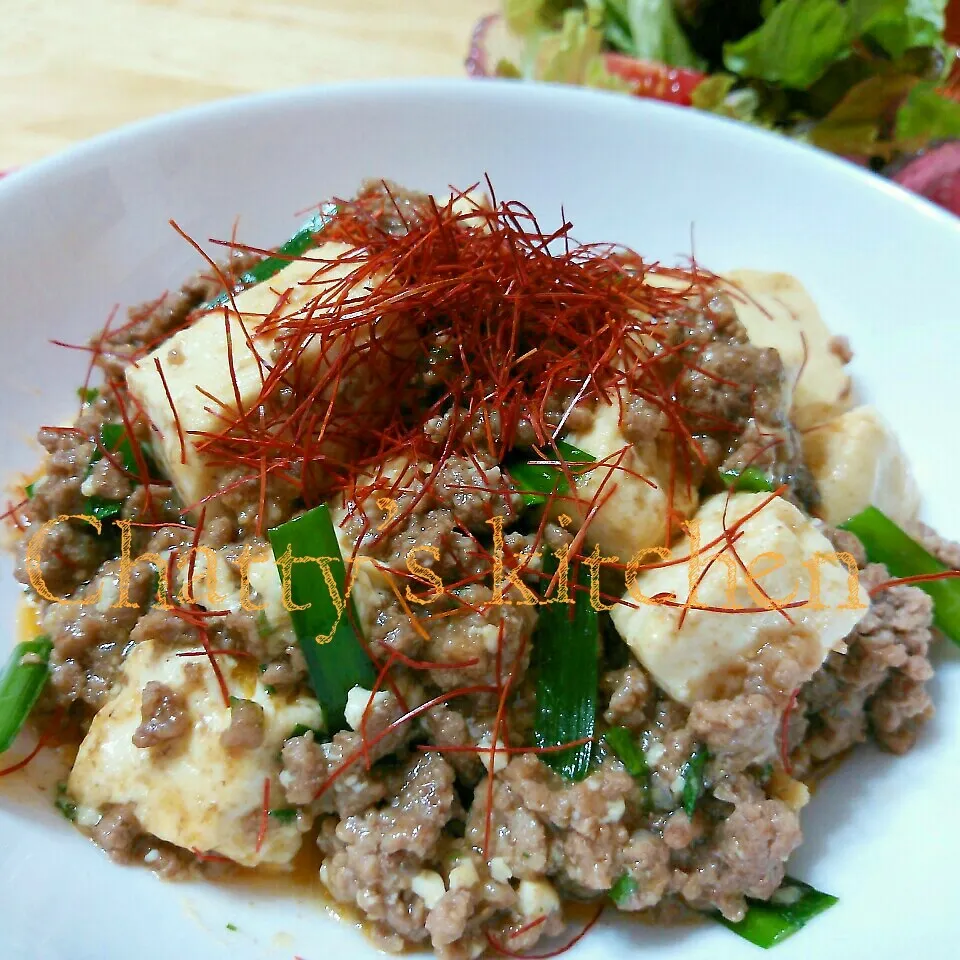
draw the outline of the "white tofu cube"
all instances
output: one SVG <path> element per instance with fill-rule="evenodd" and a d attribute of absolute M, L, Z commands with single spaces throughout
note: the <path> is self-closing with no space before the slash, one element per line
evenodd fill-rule
<path fill-rule="evenodd" d="M 747 662 L 764 647 L 778 647 L 799 662 L 810 677 L 869 609 L 869 599 L 856 574 L 838 561 L 831 545 L 810 519 L 782 498 L 776 498 L 736 528 L 736 550 L 760 587 L 747 577 L 723 543 L 709 545 L 768 499 L 766 494 L 740 493 L 730 496 L 725 528 L 723 517 L 727 494 L 720 494 L 705 502 L 691 523 L 699 536 L 695 544 L 688 535 L 670 551 L 679 562 L 642 572 L 623 598 L 634 607 L 619 605 L 610 613 L 617 630 L 662 689 L 684 704 L 732 696 L 739 691 Z M 763 592 L 779 604 L 807 601 L 806 605 L 783 611 L 773 608 Z M 655 600 L 659 597 L 692 604 L 680 625 L 682 608 Z"/>
<path fill-rule="evenodd" d="M 861 406 L 804 433 L 803 450 L 808 465 L 818 484 L 821 496 L 818 512 L 826 522 L 835 525 L 843 522 L 870 505 L 876 506 L 900 525 L 908 525 L 916 518 L 920 501 L 919 491 L 907 461 L 892 430 L 875 409 L 868 406 Z"/>
<path fill-rule="evenodd" d="M 567 434 L 566 440 L 603 463 L 584 472 L 576 480 L 576 495 L 579 502 L 560 501 L 555 511 L 573 515 L 576 525 L 583 524 L 594 498 L 606 499 L 591 519 L 586 538 L 590 546 L 599 544 L 605 556 L 617 556 L 624 565 L 641 549 L 664 544 L 666 536 L 666 517 L 670 476 L 669 465 L 663 461 L 655 443 L 631 444 L 620 430 L 620 404 L 598 406 L 589 430 Z M 674 511 L 684 516 L 690 516 L 697 507 L 698 493 L 678 477 L 674 486 Z M 619 455 L 625 448 L 626 452 L 621 459 Z"/>
<path fill-rule="evenodd" d="M 125 661 L 111 701 L 96 715 L 82 744 L 69 779 L 69 791 L 83 807 L 100 809 L 109 804 L 131 804 L 144 830 L 179 847 L 225 856 L 244 866 L 289 864 L 301 845 L 302 835 L 296 826 L 270 818 L 261 850 L 255 850 L 263 808 L 264 780 L 269 778 L 275 805 L 281 805 L 278 754 L 284 741 L 299 723 L 315 729 L 323 726 L 322 710 L 311 696 L 269 696 L 259 680 L 258 668 L 249 662 L 222 657 L 218 660 L 232 695 L 257 702 L 264 711 L 264 741 L 258 748 L 230 752 L 221 743 L 221 734 L 231 722 L 210 665 L 204 658 L 183 658 L 161 643 L 147 639 L 136 646 Z M 149 681 L 160 681 L 182 694 L 188 703 L 192 729 L 166 746 L 136 748 L 131 739 L 141 721 L 141 691 Z"/>
<path fill-rule="evenodd" d="M 843 361 L 831 348 L 832 335 L 807 291 L 794 277 L 781 273 L 770 273 L 740 269 L 729 274 L 728 279 L 734 286 L 734 303 L 738 317 L 745 328 L 750 342 L 758 346 L 775 348 L 782 357 L 788 384 L 794 384 L 791 415 L 797 426 L 803 429 L 828 420 L 849 407 L 851 400 L 851 382 Z M 748 296 L 736 296 L 736 287 Z"/>
<path fill-rule="evenodd" d="M 128 386 L 143 408 L 158 434 L 157 455 L 185 505 L 192 506 L 216 488 L 217 471 L 207 464 L 197 446 L 203 433 L 215 433 L 236 415 L 238 405 L 248 411 L 260 395 L 277 338 L 259 332 L 265 318 L 283 318 L 324 309 L 317 302 L 356 268 L 356 260 L 341 260 L 354 250 L 344 244 L 328 242 L 311 251 L 308 259 L 294 261 L 271 278 L 236 295 L 234 301 L 209 311 L 128 369 L 126 375 Z M 332 362 L 331 345 L 326 345 L 325 363 Z M 233 359 L 232 371 L 228 354 L 228 330 Z M 163 380 L 171 393 L 168 399 Z M 156 367 L 159 360 L 163 377 Z"/>

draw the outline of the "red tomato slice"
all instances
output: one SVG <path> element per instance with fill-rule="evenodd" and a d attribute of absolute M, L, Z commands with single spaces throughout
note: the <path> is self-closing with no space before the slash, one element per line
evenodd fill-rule
<path fill-rule="evenodd" d="M 634 95 L 651 98 L 686 106 L 691 105 L 691 96 L 693 91 L 706 75 L 696 70 L 670 67 L 655 62 L 639 60 L 623 54 L 605 53 L 604 63 L 608 71 L 632 84 Z"/>

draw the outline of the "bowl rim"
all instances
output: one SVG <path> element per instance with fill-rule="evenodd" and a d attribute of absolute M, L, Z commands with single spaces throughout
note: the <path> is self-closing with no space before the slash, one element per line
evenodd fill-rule
<path fill-rule="evenodd" d="M 256 112 L 277 104 L 331 100 L 354 100 L 360 108 L 365 102 L 391 100 L 399 106 L 412 100 L 457 95 L 467 101 L 500 100 L 508 111 L 513 100 L 554 109 L 557 101 L 581 108 L 592 106 L 608 113 L 614 121 L 618 112 L 626 116 L 631 111 L 660 114 L 703 131 L 704 136 L 739 139 L 769 153 L 772 164 L 780 157 L 822 166 L 858 189 L 866 189 L 912 208 L 919 216 L 951 231 L 960 243 L 960 218 L 927 199 L 870 170 L 824 150 L 759 127 L 696 109 L 616 92 L 557 83 L 527 82 L 498 78 L 428 77 L 420 78 L 353 80 L 296 86 L 217 99 L 142 118 L 101 133 L 14 170 L 0 180 L 0 215 L 6 199 L 26 190 L 41 188 L 75 163 L 92 160 L 121 148 L 128 142 L 156 135 L 169 125 L 199 126 L 224 113 Z"/>

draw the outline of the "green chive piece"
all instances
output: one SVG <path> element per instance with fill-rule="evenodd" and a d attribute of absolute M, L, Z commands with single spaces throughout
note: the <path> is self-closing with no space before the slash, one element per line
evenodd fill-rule
<path fill-rule="evenodd" d="M 625 727 L 619 726 L 608 729 L 603 736 L 605 742 L 624 765 L 627 771 L 636 781 L 641 790 L 645 809 L 649 806 L 649 767 L 644 753 L 631 732 Z"/>
<path fill-rule="evenodd" d="M 719 914 L 714 915 L 718 921 L 743 938 L 760 947 L 767 949 L 784 941 L 798 931 L 812 919 L 838 902 L 838 898 L 821 892 L 807 884 L 787 877 L 769 901 L 750 900 L 747 912 L 743 919 L 737 922 L 728 921 Z"/>
<path fill-rule="evenodd" d="M 337 601 L 345 608 L 338 612 L 320 564 L 315 562 L 294 563 L 290 571 L 290 594 L 294 605 L 306 605 L 307 609 L 290 611 L 295 632 L 307 663 L 310 680 L 331 732 L 345 726 L 344 711 L 349 690 L 357 685 L 372 688 L 376 675 L 372 662 L 353 626 L 356 618 L 351 599 L 345 597 L 346 572 L 330 513 L 326 505 L 321 505 L 267 532 L 277 561 L 289 551 L 293 559 L 323 557 L 338 593 Z M 329 638 L 317 643 L 318 637 Z"/>
<path fill-rule="evenodd" d="M 617 906 L 621 906 L 633 896 L 639 889 L 639 883 L 628 873 L 622 873 L 618 878 L 610 889 L 609 896 Z"/>
<path fill-rule="evenodd" d="M 123 424 L 115 423 L 107 423 L 102 425 L 100 433 L 100 444 L 94 452 L 86 474 L 89 477 L 95 464 L 104 458 L 103 449 L 109 451 L 124 469 L 135 475 L 139 475 L 139 468 L 132 443 Z M 92 495 L 86 499 L 86 512 L 100 520 L 112 519 L 121 513 L 123 505 L 122 501 L 111 500 Z M 140 447 L 149 474 L 154 475 L 158 472 L 148 444 L 142 443 Z"/>
<path fill-rule="evenodd" d="M 535 741 L 539 748 L 549 748 L 594 736 L 598 690 L 598 658 L 599 636 L 598 614 L 590 602 L 588 569 L 581 565 L 578 577 L 581 589 L 574 589 L 572 602 L 540 605 L 534 648 L 538 673 L 536 690 Z M 578 781 L 588 774 L 593 744 L 588 742 L 565 750 L 541 753 L 540 759 L 566 780 Z M 559 564 L 553 552 L 545 551 L 543 561 L 544 583 L 558 570 Z"/>
<path fill-rule="evenodd" d="M 49 673 L 48 661 L 53 645 L 48 637 L 42 636 L 33 640 L 21 642 L 13 650 L 0 676 L 0 754 L 8 750 L 21 730 L 43 689 Z"/>
<path fill-rule="evenodd" d="M 944 573 L 950 569 L 931 554 L 876 507 L 870 506 L 838 526 L 856 535 L 862 544 L 870 561 L 884 564 L 894 578 Z M 933 616 L 935 625 L 954 642 L 960 644 L 960 578 L 927 581 L 914 584 L 926 592 L 934 601 Z"/>
<path fill-rule="evenodd" d="M 524 503 L 529 506 L 541 506 L 547 503 L 550 496 L 564 496 L 570 493 L 566 475 L 559 467 L 528 462 L 520 462 L 507 467 L 507 471 L 514 484 L 521 493 Z M 593 464 L 597 461 L 594 456 L 562 440 L 557 442 L 557 449 L 564 462 L 569 465 L 574 463 Z M 583 467 L 573 469 L 568 467 L 569 472 L 576 476 L 584 471 Z"/>
<path fill-rule="evenodd" d="M 65 798 L 58 798 L 55 802 L 56 808 L 68 821 L 75 822 L 77 814 L 77 804 Z"/>
<path fill-rule="evenodd" d="M 231 932 L 238 932 L 238 927 L 232 923 L 226 923 L 226 929 Z"/>
<path fill-rule="evenodd" d="M 688 817 L 693 817 L 698 802 L 704 790 L 703 772 L 708 758 L 708 751 L 701 744 L 681 767 L 680 774 L 683 779 L 682 806 Z"/>
<path fill-rule="evenodd" d="M 332 220 L 337 210 L 336 205 L 328 203 L 305 223 L 290 239 L 277 249 L 276 254 L 263 260 L 256 264 L 237 279 L 238 288 L 245 289 L 271 278 L 295 259 L 301 257 L 310 249 L 316 246 L 318 236 Z M 210 309 L 227 303 L 230 295 L 225 292 L 205 305 L 204 309 Z"/>
<path fill-rule="evenodd" d="M 750 466 L 742 471 L 722 471 L 720 475 L 724 485 L 736 491 L 755 492 L 773 492 L 776 488 L 772 482 L 764 472 L 755 466 Z"/>
<path fill-rule="evenodd" d="M 99 396 L 99 391 L 97 388 L 83 387 L 77 388 L 77 394 L 83 404 L 92 404 Z"/>
<path fill-rule="evenodd" d="M 280 824 L 289 824 L 295 821 L 297 816 L 298 811 L 294 808 L 278 808 L 269 811 L 269 816 L 275 818 Z"/>
<path fill-rule="evenodd" d="M 24 486 L 24 491 L 27 499 L 32 499 L 35 492 L 36 482 L 32 482 Z"/>

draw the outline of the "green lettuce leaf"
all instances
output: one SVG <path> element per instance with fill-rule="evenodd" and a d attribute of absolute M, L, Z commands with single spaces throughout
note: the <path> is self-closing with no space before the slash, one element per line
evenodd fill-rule
<path fill-rule="evenodd" d="M 854 85 L 826 116 L 815 125 L 810 134 L 810 143 L 837 154 L 889 158 L 893 145 L 884 136 L 889 126 L 889 118 L 894 115 L 900 103 L 917 82 L 916 78 L 906 74 L 893 72 L 870 77 Z"/>
<path fill-rule="evenodd" d="M 933 82 L 922 81 L 915 84 L 897 113 L 896 122 L 896 135 L 901 149 L 917 149 L 932 140 L 960 137 L 960 103 L 940 94 Z"/>
<path fill-rule="evenodd" d="M 628 12 L 628 0 L 598 0 L 603 24 L 604 40 L 615 50 L 630 55 L 634 55 L 635 49 Z M 595 0 L 587 0 L 589 4 Z"/>
<path fill-rule="evenodd" d="M 850 0 L 851 32 L 854 37 L 869 36 L 893 58 L 899 58 L 910 48 L 940 46 L 944 29 L 947 0 Z"/>
<path fill-rule="evenodd" d="M 626 0 L 627 15 L 634 44 L 633 55 L 641 59 L 657 61 L 672 66 L 702 69 L 705 62 L 694 53 L 677 19 L 672 0 Z"/>
<path fill-rule="evenodd" d="M 539 39 L 534 56 L 534 76 L 542 81 L 575 84 L 584 84 L 592 65 L 599 57 L 603 42 L 603 32 L 590 22 L 583 10 L 569 10 L 564 14 L 561 29 L 544 35 Z"/>
<path fill-rule="evenodd" d="M 773 10 L 768 19 L 756 30 L 740 40 L 724 45 L 724 64 L 728 70 L 743 77 L 763 80 L 797 90 L 806 90 L 833 64 L 848 52 L 850 40 L 850 10 L 836 0 L 783 0 Z"/>
<path fill-rule="evenodd" d="M 760 103 L 760 98 L 756 91 L 749 86 L 734 90 L 738 78 L 726 73 L 717 73 L 709 76 L 699 83 L 691 95 L 692 104 L 696 108 L 746 122 L 758 122 L 757 113 Z"/>
<path fill-rule="evenodd" d="M 502 5 L 503 16 L 511 30 L 522 35 L 538 30 L 554 28 L 558 25 L 565 10 L 573 6 L 583 6 L 576 0 L 503 0 Z"/>

